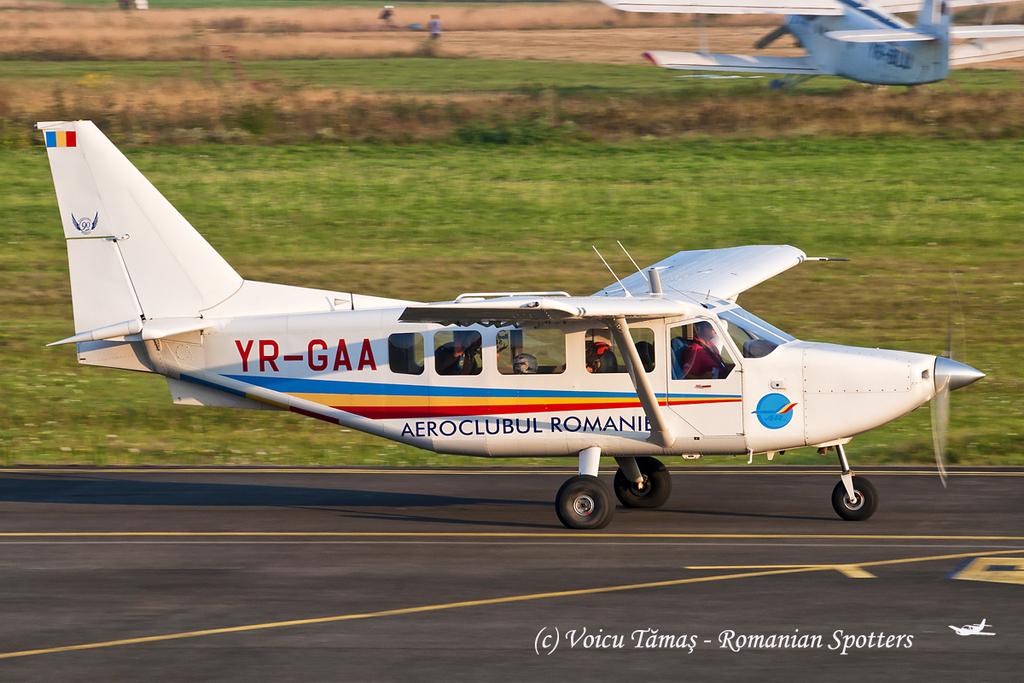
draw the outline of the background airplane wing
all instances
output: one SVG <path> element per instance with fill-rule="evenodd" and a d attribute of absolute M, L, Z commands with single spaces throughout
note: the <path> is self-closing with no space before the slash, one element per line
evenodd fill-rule
<path fill-rule="evenodd" d="M 975 26 L 955 26 L 950 28 L 950 37 L 954 39 L 983 39 L 1016 38 L 1024 37 L 1024 25 L 977 25 Z"/>
<path fill-rule="evenodd" d="M 921 8 L 922 4 L 921 0 L 871 0 L 871 6 L 882 9 L 890 13 L 904 13 L 919 12 Z M 1014 0 L 947 0 L 947 4 L 951 10 L 961 9 L 980 5 L 1001 4 L 1006 4 Z"/>
<path fill-rule="evenodd" d="M 837 16 L 843 14 L 842 4 L 836 0 L 647 0 L 601 0 L 605 4 L 621 11 L 659 13 L 732 14 L 770 14 L 820 16 Z"/>
<path fill-rule="evenodd" d="M 808 258 L 802 250 L 786 245 L 757 245 L 707 250 L 681 251 L 651 266 L 659 269 L 665 295 L 670 295 L 674 292 L 695 296 L 734 300 L 742 292 L 795 266 Z M 598 292 L 594 296 L 619 297 L 617 301 L 622 301 L 623 287 L 634 295 L 644 295 L 650 290 L 645 274 L 635 273 L 622 281 L 622 286 L 616 283 Z"/>
<path fill-rule="evenodd" d="M 748 73 L 798 74 L 819 74 L 824 73 L 811 63 L 807 57 L 777 57 L 711 53 L 651 51 L 643 54 L 647 59 L 657 66 L 670 69 L 712 71 L 724 71 Z"/>
<path fill-rule="evenodd" d="M 932 41 L 937 40 L 938 36 L 920 31 L 909 29 L 862 29 L 860 30 L 844 30 L 825 32 L 826 37 L 840 41 L 856 43 L 880 43 L 899 42 Z"/>
<path fill-rule="evenodd" d="M 969 64 L 1015 58 L 1024 56 L 1024 38 L 1001 38 L 997 39 L 987 40 L 983 43 L 971 42 L 951 46 L 949 61 L 951 67 L 957 67 Z"/>

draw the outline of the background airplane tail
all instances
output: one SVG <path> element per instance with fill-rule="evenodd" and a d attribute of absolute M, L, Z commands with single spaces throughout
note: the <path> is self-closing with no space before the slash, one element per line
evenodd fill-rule
<path fill-rule="evenodd" d="M 920 11 L 919 12 L 916 27 L 924 31 L 945 37 L 948 37 L 950 25 L 950 14 L 947 0 L 924 0 Z"/>
<path fill-rule="evenodd" d="M 228 298 L 242 286 L 244 280 L 132 164 L 90 121 L 40 122 L 35 126 L 43 132 L 67 245 L 76 333 L 160 318 L 198 317 L 202 311 Z"/>

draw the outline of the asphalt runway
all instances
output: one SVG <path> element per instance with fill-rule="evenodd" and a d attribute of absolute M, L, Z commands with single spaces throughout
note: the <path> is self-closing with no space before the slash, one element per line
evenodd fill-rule
<path fill-rule="evenodd" d="M 619 509 L 610 528 L 593 533 L 568 532 L 556 520 L 551 499 L 569 470 L 469 470 L 434 472 L 379 470 L 0 470 L 0 680 L 481 680 L 563 680 L 802 679 L 1021 680 L 1024 643 L 1024 469 L 955 472 L 946 491 L 926 469 L 867 472 L 881 495 L 880 509 L 868 523 L 843 522 L 830 509 L 834 470 L 737 469 L 674 470 L 672 499 L 659 511 Z M 991 636 L 959 636 L 951 628 L 984 620 Z"/>

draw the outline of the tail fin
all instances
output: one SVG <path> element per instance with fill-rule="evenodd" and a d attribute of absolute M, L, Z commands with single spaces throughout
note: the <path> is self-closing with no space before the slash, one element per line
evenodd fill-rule
<path fill-rule="evenodd" d="M 229 297 L 242 286 L 242 278 L 132 164 L 90 121 L 36 123 L 44 136 L 67 245 L 76 333 L 125 323 L 133 329 L 140 320 L 177 317 L 193 317 Z"/>
<path fill-rule="evenodd" d="M 917 27 L 934 34 L 948 35 L 950 23 L 950 17 L 949 6 L 947 0 L 924 0 L 918 15 Z"/>

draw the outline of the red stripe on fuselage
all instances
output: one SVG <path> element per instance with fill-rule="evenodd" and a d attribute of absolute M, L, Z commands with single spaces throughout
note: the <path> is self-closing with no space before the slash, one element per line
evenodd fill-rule
<path fill-rule="evenodd" d="M 451 417 L 542 412 L 562 412 L 588 410 L 633 409 L 642 407 L 638 400 L 616 402 L 569 404 L 502 404 L 471 406 L 356 406 L 333 405 L 334 408 L 372 419 L 387 419 Z M 725 399 L 705 399 L 691 400 L 685 399 L 670 401 L 670 405 L 690 405 L 739 402 L 739 397 Z"/>

